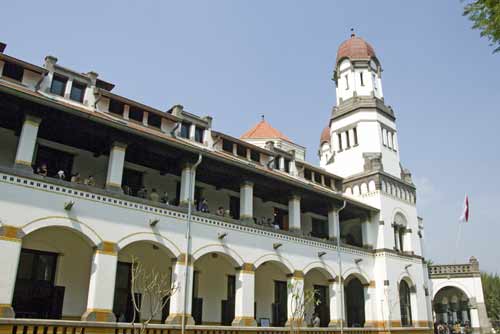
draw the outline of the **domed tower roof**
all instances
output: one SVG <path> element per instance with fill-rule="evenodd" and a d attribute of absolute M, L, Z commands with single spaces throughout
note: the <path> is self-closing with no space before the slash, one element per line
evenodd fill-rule
<path fill-rule="evenodd" d="M 376 57 L 375 52 L 372 46 L 368 42 L 352 33 L 350 38 L 342 43 L 339 47 L 337 54 L 336 62 L 344 58 L 353 59 L 371 59 L 372 57 Z"/>
<path fill-rule="evenodd" d="M 320 146 L 324 143 L 326 142 L 329 143 L 331 138 L 330 130 L 329 126 L 327 126 L 322 130 L 320 138 Z"/>

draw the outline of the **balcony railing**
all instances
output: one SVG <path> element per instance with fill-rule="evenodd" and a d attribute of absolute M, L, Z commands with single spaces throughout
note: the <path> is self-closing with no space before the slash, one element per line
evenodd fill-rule
<path fill-rule="evenodd" d="M 140 324 L 136 324 L 93 322 L 54 320 L 30 319 L 0 319 L 0 333 L 5 334 L 140 334 Z M 307 334 L 339 334 L 341 329 L 335 328 L 313 328 L 309 327 L 292 329 L 285 327 L 244 327 L 222 326 L 186 326 L 186 334 L 282 334 L 286 333 L 299 332 Z M 179 325 L 149 324 L 145 330 L 145 334 L 179 334 L 181 329 Z M 382 334 L 389 333 L 389 329 L 381 328 L 345 328 L 343 332 L 351 334 Z M 432 333 L 432 329 L 428 328 L 391 328 L 390 332 L 406 334 L 411 333 L 428 334 Z"/>
<path fill-rule="evenodd" d="M 99 188 L 38 175 L 12 168 L 0 166 L 0 183 L 16 184 L 25 187 L 58 193 L 64 196 L 69 196 L 125 208 L 130 208 L 152 214 L 180 219 L 187 219 L 187 208 L 179 206 L 170 205 L 128 195 L 112 192 Z M 278 240 L 287 241 L 330 250 L 337 249 L 334 241 L 312 237 L 285 230 L 279 230 L 258 224 L 245 222 L 222 216 L 196 211 L 193 216 L 191 221 L 244 232 L 250 232 L 259 235 L 274 238 Z M 374 251 L 342 243 L 341 250 L 347 253 L 372 256 Z"/>

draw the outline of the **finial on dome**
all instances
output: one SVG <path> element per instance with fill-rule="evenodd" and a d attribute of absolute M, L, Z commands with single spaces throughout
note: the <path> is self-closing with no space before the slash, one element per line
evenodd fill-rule
<path fill-rule="evenodd" d="M 265 116 L 263 113 L 261 116 L 261 121 L 264 121 L 265 120 Z"/>
<path fill-rule="evenodd" d="M 355 37 L 354 28 L 351 28 L 350 30 L 351 32 L 351 36 L 350 34 L 351 38 Z"/>

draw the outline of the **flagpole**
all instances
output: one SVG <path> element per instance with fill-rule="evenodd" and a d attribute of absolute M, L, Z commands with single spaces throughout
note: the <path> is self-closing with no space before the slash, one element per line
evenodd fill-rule
<path fill-rule="evenodd" d="M 457 233 L 455 249 L 454 264 L 456 264 L 457 263 L 458 249 L 460 241 L 461 235 L 461 233 L 463 222 L 459 220 L 458 228 Z"/>

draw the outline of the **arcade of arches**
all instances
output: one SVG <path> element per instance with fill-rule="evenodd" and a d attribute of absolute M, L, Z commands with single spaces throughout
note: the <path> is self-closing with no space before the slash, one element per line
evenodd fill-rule
<path fill-rule="evenodd" d="M 130 322 L 134 317 L 134 309 L 131 300 L 130 278 L 132 257 L 136 258 L 147 268 L 153 268 L 170 279 L 170 284 L 181 280 L 183 276 L 179 268 L 184 267 L 184 262 L 178 260 L 174 253 L 160 243 L 149 241 L 135 241 L 116 251 L 103 252 L 82 234 L 73 229 L 62 227 L 45 227 L 28 234 L 22 238 L 22 247 L 12 305 L 17 317 L 79 320 L 92 309 L 93 282 L 92 273 L 93 263 L 99 251 L 114 259 L 116 274 L 113 281 L 107 283 L 114 288 L 113 307 L 104 319 Z M 309 305 L 305 311 L 304 321 L 310 325 L 314 313 L 319 315 L 321 327 L 338 324 L 338 300 L 337 281 L 328 271 L 321 268 L 313 268 L 304 272 L 293 270 L 276 260 L 270 260 L 255 267 L 250 264 L 240 264 L 225 253 L 210 252 L 197 258 L 190 264 L 192 272 L 190 293 L 192 297 L 187 307 L 195 324 L 216 325 L 229 325 L 234 324 L 284 326 L 290 321 L 290 283 L 298 284 L 304 289 L 314 289 L 317 305 Z M 368 282 L 363 281 L 355 275 L 350 275 L 344 280 L 345 306 L 345 318 L 348 327 L 365 327 L 365 299 Z M 410 286 L 404 281 L 400 286 L 402 323 L 409 326 L 411 322 Z M 457 313 L 455 303 L 463 300 L 463 295 L 452 295 L 443 293 L 440 305 L 451 305 L 442 316 L 465 318 L 468 312 Z M 171 311 L 171 307 L 178 308 L 178 298 L 173 298 L 162 311 L 154 316 L 154 322 L 161 323 L 174 319 L 178 313 Z M 148 302 L 142 295 L 141 291 L 134 291 L 138 300 L 144 303 Z M 254 305 L 245 305 L 247 295 L 254 295 Z M 150 315 L 146 309 L 143 314 L 135 314 L 136 318 L 146 318 Z M 91 320 L 103 320 L 97 315 Z"/>
<path fill-rule="evenodd" d="M 463 291 L 456 287 L 448 286 L 439 290 L 436 294 L 433 301 L 433 306 L 436 317 L 436 322 L 441 323 L 454 324 L 458 322 L 462 324 L 470 323 L 471 318 L 470 309 L 470 303 L 469 299 Z"/>

